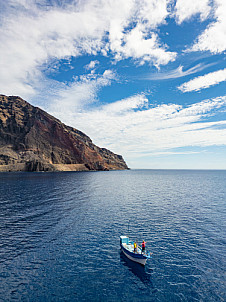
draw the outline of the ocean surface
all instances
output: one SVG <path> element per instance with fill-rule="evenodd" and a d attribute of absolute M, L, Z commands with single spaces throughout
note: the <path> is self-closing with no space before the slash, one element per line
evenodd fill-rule
<path fill-rule="evenodd" d="M 0 301 L 190 301 L 226 301 L 226 171 L 152 170 L 132 170 L 128 171 L 94 172 L 28 173 L 0 173 Z M 132 239 L 136 239 L 140 243 L 145 238 L 147 248 L 153 253 L 152 258 L 144 268 L 128 260 L 120 253 L 119 236 L 128 233 Z"/>

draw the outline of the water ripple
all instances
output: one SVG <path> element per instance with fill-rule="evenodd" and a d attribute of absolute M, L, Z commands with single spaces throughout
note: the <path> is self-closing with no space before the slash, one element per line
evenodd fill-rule
<path fill-rule="evenodd" d="M 184 171 L 138 170 L 136 171 L 122 171 L 90 173 L 5 173 L 0 175 L 0 301 L 126 301 L 225 301 L 226 242 L 225 229 L 226 171 Z M 132 239 L 140 241 L 145 239 L 149 248 L 153 253 L 152 259 L 144 268 L 128 260 L 119 252 L 119 235 L 129 232 Z"/>

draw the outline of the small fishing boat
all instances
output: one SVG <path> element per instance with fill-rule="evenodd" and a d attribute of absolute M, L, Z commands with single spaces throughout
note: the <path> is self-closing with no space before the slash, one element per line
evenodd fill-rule
<path fill-rule="evenodd" d="M 151 258 L 151 254 L 147 252 L 144 253 L 143 254 L 141 249 L 138 245 L 136 252 L 134 252 L 134 242 L 130 240 L 128 236 L 120 236 L 120 244 L 122 252 L 131 260 L 135 262 L 142 264 L 140 265 L 145 265 L 147 260 Z"/>

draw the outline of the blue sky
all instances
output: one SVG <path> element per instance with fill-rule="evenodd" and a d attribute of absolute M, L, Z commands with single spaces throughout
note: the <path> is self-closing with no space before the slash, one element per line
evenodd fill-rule
<path fill-rule="evenodd" d="M 131 168 L 207 169 L 226 169 L 226 63 L 225 59 L 226 41 L 226 2 L 222 0 L 200 0 L 195 2 L 190 0 L 167 1 L 163 0 L 79 0 L 75 1 L 45 0 L 8 0 L 0 3 L 0 93 L 7 95 L 18 95 L 34 105 L 42 108 L 68 125 L 75 127 L 90 136 L 95 144 L 122 155 Z"/>

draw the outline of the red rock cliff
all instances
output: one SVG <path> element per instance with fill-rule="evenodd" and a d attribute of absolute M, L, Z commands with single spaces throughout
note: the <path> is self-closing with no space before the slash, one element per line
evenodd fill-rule
<path fill-rule="evenodd" d="M 35 171 L 78 170 L 102 170 L 129 169 L 121 156 L 113 153 L 107 149 L 98 147 L 92 143 L 90 138 L 80 131 L 71 127 L 65 125 L 55 118 L 39 108 L 31 105 L 19 97 L 0 95 L 0 171 Z"/>

